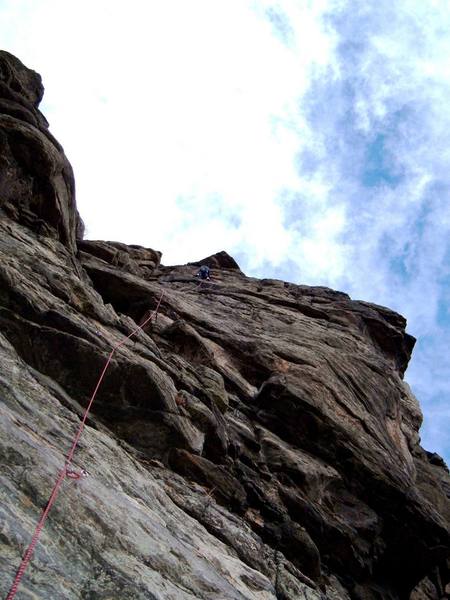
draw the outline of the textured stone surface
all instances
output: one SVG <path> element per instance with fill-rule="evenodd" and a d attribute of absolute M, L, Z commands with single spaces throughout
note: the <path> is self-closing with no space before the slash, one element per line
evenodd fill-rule
<path fill-rule="evenodd" d="M 112 242 L 82 241 L 74 200 L 70 166 L 36 107 L 43 93 L 39 77 L 5 53 L 0 53 L 0 134 L 5 141 L 0 160 L 0 479 L 0 593 L 5 595 L 68 450 L 86 404 L 111 349 L 151 313 L 164 291 L 158 318 L 121 347 L 112 361 L 75 456 L 75 466 L 89 472 L 83 480 L 65 480 L 17 598 L 246 599 L 435 599 L 444 597 L 449 583 L 450 477 L 441 458 L 420 448 L 421 408 L 402 378 L 415 341 L 405 331 L 405 319 L 385 308 L 354 300 L 335 290 L 246 277 L 225 251 L 187 266 L 161 266 L 159 251 Z M 212 282 L 200 282 L 194 278 L 199 263 L 211 265 Z"/>
<path fill-rule="evenodd" d="M 0 51 L 0 207 L 11 217 L 38 232 L 53 236 L 73 251 L 75 250 L 75 238 L 82 233 L 83 226 L 75 207 L 75 187 L 72 169 L 60 145 L 48 131 L 48 123 L 37 108 L 44 92 L 40 76 L 33 71 L 28 69 L 16 58 L 4 51 Z"/>

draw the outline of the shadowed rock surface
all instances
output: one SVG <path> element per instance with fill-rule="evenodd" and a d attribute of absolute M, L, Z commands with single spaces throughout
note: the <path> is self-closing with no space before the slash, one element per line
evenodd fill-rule
<path fill-rule="evenodd" d="M 150 314 L 164 293 L 157 318 L 117 351 L 98 395 L 75 456 L 75 467 L 87 469 L 88 477 L 65 481 L 16 598 L 88 599 L 280 599 L 435 600 L 449 596 L 450 479 L 444 461 L 420 448 L 421 408 L 402 378 L 414 345 L 403 318 L 389 309 L 349 299 L 348 295 L 328 289 L 246 277 L 225 251 L 186 266 L 163 267 L 159 251 L 114 242 L 82 241 L 82 225 L 76 211 L 72 170 L 59 144 L 49 135 L 46 122 L 37 107 L 43 92 L 40 77 L 9 54 L 0 51 L 0 459 L 2 464 L 0 499 L 0 593 L 5 596 L 79 424 L 80 418 L 110 351 Z M 213 281 L 201 283 L 193 277 L 199 264 L 209 264 Z"/>

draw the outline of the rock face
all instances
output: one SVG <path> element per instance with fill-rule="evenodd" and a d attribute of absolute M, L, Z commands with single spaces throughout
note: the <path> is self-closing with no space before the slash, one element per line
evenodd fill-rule
<path fill-rule="evenodd" d="M 82 414 L 112 347 L 122 341 L 162 301 L 156 318 L 115 353 L 75 454 L 74 467 L 87 470 L 87 477 L 64 482 L 16 598 L 89 599 L 214 599 L 219 600 L 438 599 L 449 595 L 450 477 L 443 461 L 419 447 L 420 407 L 402 378 L 415 341 L 405 331 L 405 319 L 386 308 L 351 300 L 347 295 L 328 289 L 246 277 L 232 258 L 223 252 L 198 262 L 212 266 L 212 282 L 198 282 L 194 265 L 162 267 L 158 251 L 111 242 L 81 241 L 81 222 L 76 212 L 72 169 L 37 108 L 43 92 L 39 76 L 7 53 L 0 53 L 0 382 L 1 416 L 0 592 L 5 596 L 70 446 Z"/>
<path fill-rule="evenodd" d="M 40 75 L 25 67 L 17 58 L 6 52 L 0 50 L 0 207 L 9 217 L 36 232 L 58 239 L 73 252 L 76 250 L 76 234 L 82 235 L 82 223 L 76 211 L 74 195 L 74 179 L 72 169 L 60 145 L 48 131 L 48 123 L 37 108 L 44 92 Z"/>

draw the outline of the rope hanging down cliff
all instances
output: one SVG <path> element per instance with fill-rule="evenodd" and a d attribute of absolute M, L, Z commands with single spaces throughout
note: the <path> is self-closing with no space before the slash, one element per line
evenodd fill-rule
<path fill-rule="evenodd" d="M 66 477 L 77 479 L 85 475 L 84 471 L 77 473 L 70 469 L 75 451 L 84 428 L 89 413 L 98 391 L 113 357 L 116 352 L 122 345 L 150 322 L 152 318 L 157 316 L 164 293 L 164 289 L 160 296 L 156 307 L 145 320 L 132 331 L 129 335 L 114 346 L 109 355 L 92 394 L 83 416 L 82 420 L 76 433 L 71 447 L 67 456 L 64 467 L 61 471 L 56 481 L 48 501 L 36 527 L 31 541 L 23 557 L 16 574 L 15 578 L 8 594 L 5 600 L 13 600 L 17 592 L 20 582 L 29 563 L 43 527 L 47 518 L 49 512 L 56 499 L 63 481 Z"/>

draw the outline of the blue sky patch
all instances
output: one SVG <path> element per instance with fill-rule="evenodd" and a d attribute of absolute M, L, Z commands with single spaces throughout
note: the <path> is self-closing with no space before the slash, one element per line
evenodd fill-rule
<path fill-rule="evenodd" d="M 386 136 L 383 134 L 378 134 L 373 141 L 366 147 L 363 165 L 363 171 L 361 177 L 362 184 L 367 187 L 371 187 L 381 185 L 386 185 L 394 187 L 402 182 L 403 177 L 397 173 L 392 167 L 392 159 L 389 152 L 386 148 Z"/>

